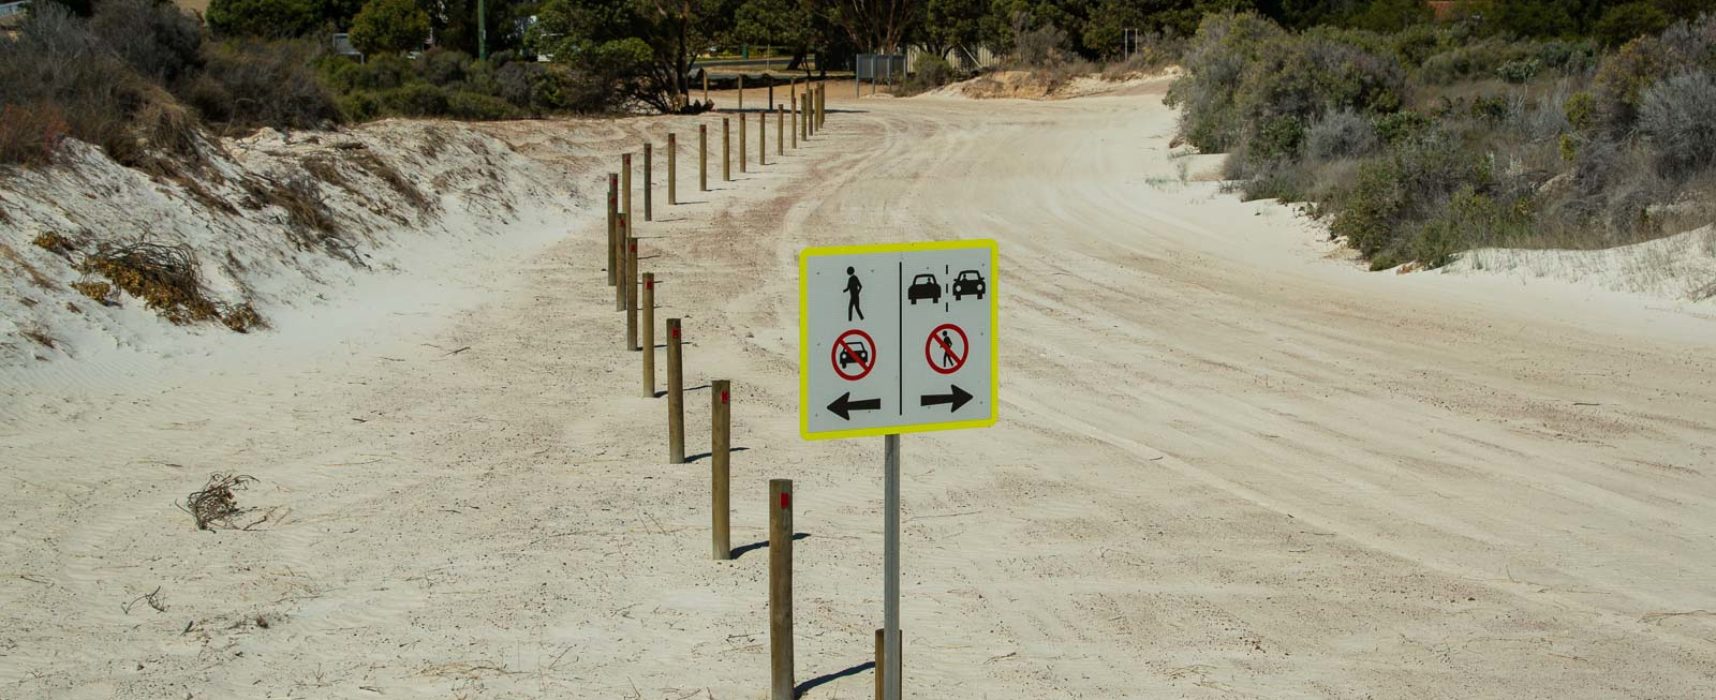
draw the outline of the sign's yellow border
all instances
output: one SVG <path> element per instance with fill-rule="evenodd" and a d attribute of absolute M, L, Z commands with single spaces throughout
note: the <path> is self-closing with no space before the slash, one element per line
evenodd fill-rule
<path fill-rule="evenodd" d="M 800 435 L 807 440 L 823 440 L 907 433 L 989 427 L 997 421 L 999 406 L 999 315 L 998 294 L 1000 274 L 998 244 L 992 239 L 960 240 L 805 248 L 799 255 L 799 382 L 800 386 L 799 413 Z M 989 415 L 979 419 L 872 428 L 816 432 L 809 431 L 809 355 L 810 343 L 808 323 L 805 314 L 808 303 L 808 262 L 810 258 L 826 256 L 970 249 L 988 248 L 990 256 L 990 278 L 988 282 L 991 318 L 990 347 L 991 363 Z"/>

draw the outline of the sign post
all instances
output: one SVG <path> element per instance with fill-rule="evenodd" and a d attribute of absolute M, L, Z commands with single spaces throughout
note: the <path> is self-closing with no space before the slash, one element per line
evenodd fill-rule
<path fill-rule="evenodd" d="M 999 248 L 988 239 L 805 249 L 800 256 L 800 431 L 805 440 L 884 436 L 884 669 L 879 669 L 887 700 L 899 700 L 902 691 L 899 588 L 900 433 L 987 427 L 996 422 L 998 409 L 998 306 L 995 293 Z"/>

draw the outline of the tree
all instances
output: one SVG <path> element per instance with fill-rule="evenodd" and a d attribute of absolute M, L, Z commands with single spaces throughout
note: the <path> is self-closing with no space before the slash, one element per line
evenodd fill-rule
<path fill-rule="evenodd" d="M 353 20 L 349 36 L 354 47 L 367 54 L 401 53 L 421 47 L 430 32 L 430 22 L 428 14 L 418 7 L 414 0 L 370 0 Z"/>
<path fill-rule="evenodd" d="M 830 19 L 845 30 L 859 50 L 890 51 L 900 51 L 902 41 L 916 20 L 921 17 L 920 0 L 826 0 Z"/>
<path fill-rule="evenodd" d="M 731 31 L 735 8 L 732 0 L 546 0 L 541 6 L 527 43 L 541 53 L 553 54 L 556 61 L 571 64 L 597 77 L 624 97 L 667 113 L 688 109 L 686 98 L 690 90 L 690 75 L 696 53 Z"/>
<path fill-rule="evenodd" d="M 949 50 L 957 50 L 972 54 L 980 41 L 983 20 L 989 8 L 985 0 L 926 0 L 924 7 L 925 16 L 918 35 L 924 45 L 936 56 L 944 56 Z"/>
<path fill-rule="evenodd" d="M 296 37 L 311 31 L 319 23 L 315 5 L 311 0 L 211 0 L 205 18 L 216 35 L 275 39 Z"/>

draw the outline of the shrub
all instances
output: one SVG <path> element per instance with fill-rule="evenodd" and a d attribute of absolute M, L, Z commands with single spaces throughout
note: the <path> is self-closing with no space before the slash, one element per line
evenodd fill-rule
<path fill-rule="evenodd" d="M 1612 47 L 1621 45 L 1637 37 L 1658 34 L 1669 26 L 1670 18 L 1650 2 L 1630 2 L 1607 9 L 1594 27 L 1594 34 L 1606 46 Z"/>
<path fill-rule="evenodd" d="M 354 47 L 368 54 L 399 53 L 420 47 L 429 34 L 430 25 L 428 14 L 417 6 L 415 0 L 369 0 L 354 19 L 350 31 L 350 37 Z"/>
<path fill-rule="evenodd" d="M 17 105 L 7 104 L 0 107 L 0 163 L 13 163 L 29 165 L 41 165 L 51 161 L 61 142 L 69 134 L 70 128 L 58 104 L 40 102 Z"/>
<path fill-rule="evenodd" d="M 1639 122 L 1641 131 L 1649 137 L 1657 149 L 1659 167 L 1665 175 L 1682 179 L 1706 170 L 1716 163 L 1716 82 L 1709 73 L 1700 71 L 1668 78 L 1647 89 L 1642 95 Z"/>
<path fill-rule="evenodd" d="M 955 70 L 945 58 L 927 52 L 920 55 L 912 73 L 907 76 L 895 90 L 895 94 L 902 96 L 920 93 L 946 85 L 956 80 Z"/>
<path fill-rule="evenodd" d="M 1497 75 L 1508 83 L 1519 84 L 1527 82 L 1537 75 L 1540 66 L 1537 60 L 1514 60 L 1503 64 L 1497 70 Z"/>
<path fill-rule="evenodd" d="M 1377 134 L 1383 141 L 1391 146 L 1417 139 L 1428 132 L 1433 122 L 1426 114 L 1410 111 L 1403 111 L 1379 116 L 1375 121 L 1375 129 Z"/>
<path fill-rule="evenodd" d="M 211 30 L 217 35 L 228 37 L 272 39 L 287 39 L 301 36 L 313 29 L 318 20 L 317 4 L 312 0 L 211 0 L 205 17 Z"/>
<path fill-rule="evenodd" d="M 174 5 L 153 0 L 106 0 L 96 5 L 90 24 L 91 31 L 137 72 L 158 82 L 170 84 L 200 67 L 203 36 L 201 23 L 193 16 L 181 11 Z"/>
<path fill-rule="evenodd" d="M 322 127 L 340 121 L 341 111 L 328 91 L 316 78 L 309 66 L 321 50 L 309 42 L 244 40 L 213 45 L 205 52 L 206 72 L 201 81 L 187 94 L 187 99 L 208 120 L 238 128 L 266 126 L 278 129 Z"/>
<path fill-rule="evenodd" d="M 451 91 L 446 98 L 446 115 L 457 119 L 474 120 L 496 120 L 514 118 L 520 115 L 520 110 L 509 101 L 489 95 L 470 91 Z"/>
<path fill-rule="evenodd" d="M 1313 122 L 1305 131 L 1306 155 L 1314 159 L 1323 161 L 1364 156 L 1373 151 L 1379 142 L 1377 132 L 1371 121 L 1350 108 L 1327 113 Z"/>
<path fill-rule="evenodd" d="M 170 115 L 157 104 L 173 98 L 138 75 L 90 30 L 87 22 L 71 15 L 63 6 L 47 2 L 32 11 L 14 39 L 0 37 L 0 106 L 10 107 L 17 121 L 8 118 L 0 130 L 8 132 L 4 157 L 13 162 L 46 163 L 64 135 L 101 146 L 112 157 L 126 166 L 142 164 L 150 148 L 165 145 L 177 148 L 188 142 L 186 135 L 161 126 L 156 118 Z M 149 140 L 159 134 L 169 137 L 170 144 L 156 144 Z"/>
<path fill-rule="evenodd" d="M 447 95 L 442 88 L 422 82 L 417 82 L 380 93 L 380 100 L 388 112 L 405 116 L 420 117 L 440 116 L 447 113 L 449 103 Z"/>

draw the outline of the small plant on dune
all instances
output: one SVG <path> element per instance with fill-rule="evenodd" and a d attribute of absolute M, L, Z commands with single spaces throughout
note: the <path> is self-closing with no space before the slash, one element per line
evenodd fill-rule
<path fill-rule="evenodd" d="M 153 309 L 176 325 L 216 319 L 220 316 L 218 307 L 208 297 L 201 283 L 194 254 L 186 247 L 139 242 L 121 246 L 105 245 L 83 259 L 81 266 L 86 275 L 100 275 L 124 292 L 145 301 L 147 307 Z M 101 283 L 86 279 L 80 282 L 79 290 L 92 298 L 105 303 L 112 291 L 94 286 Z"/>
<path fill-rule="evenodd" d="M 68 255 L 76 250 L 76 244 L 68 238 L 58 233 L 49 231 L 40 233 L 31 241 L 34 245 L 60 255 Z"/>

